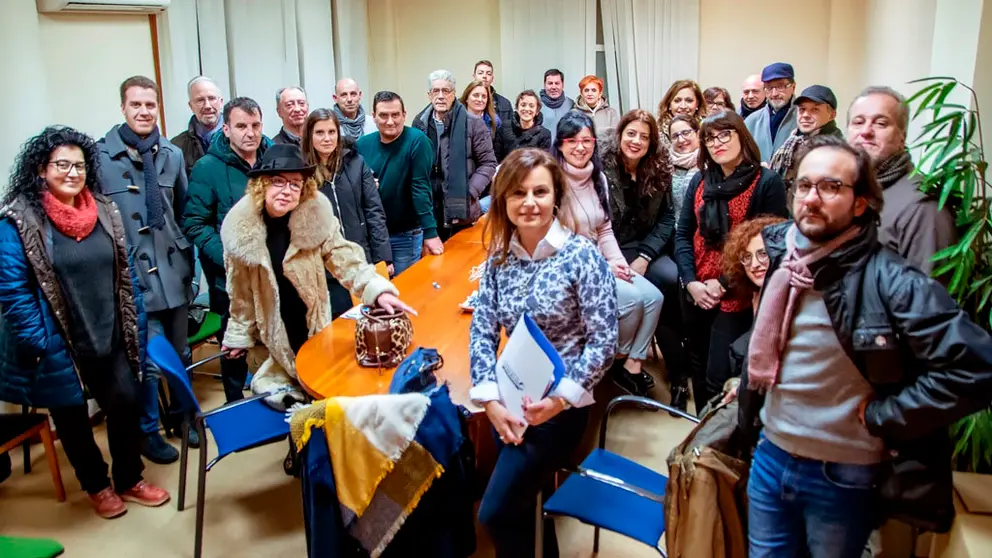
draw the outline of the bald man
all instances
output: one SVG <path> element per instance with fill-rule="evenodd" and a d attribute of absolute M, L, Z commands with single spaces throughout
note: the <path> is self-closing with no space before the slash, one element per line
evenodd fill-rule
<path fill-rule="evenodd" d="M 345 78 L 337 81 L 334 97 L 336 103 L 332 109 L 339 119 L 340 125 L 339 134 L 353 141 L 364 135 L 377 131 L 377 127 L 373 117 L 366 114 L 361 104 L 362 92 L 356 81 L 350 78 Z"/>
<path fill-rule="evenodd" d="M 223 128 L 222 110 L 224 99 L 219 87 L 210 79 L 204 76 L 197 76 L 188 82 L 188 104 L 193 114 L 190 119 L 187 130 L 174 137 L 171 142 L 182 150 L 184 157 L 187 177 L 190 176 L 193 165 L 206 153 L 215 134 Z"/>
<path fill-rule="evenodd" d="M 739 111 L 742 118 L 746 118 L 752 113 L 764 107 L 766 102 L 765 93 L 763 83 L 759 74 L 752 74 L 745 79 L 742 85 L 742 98 Z"/>

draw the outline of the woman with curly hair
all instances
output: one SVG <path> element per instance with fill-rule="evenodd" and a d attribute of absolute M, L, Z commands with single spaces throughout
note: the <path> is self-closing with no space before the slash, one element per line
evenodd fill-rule
<path fill-rule="evenodd" d="M 678 80 L 672 84 L 659 104 L 657 118 L 662 144 L 667 148 L 671 148 L 669 133 L 669 128 L 673 118 L 680 115 L 700 121 L 706 113 L 705 102 L 700 86 L 694 80 Z"/>
<path fill-rule="evenodd" d="M 723 275 L 730 289 L 752 293 L 752 308 L 756 312 L 759 294 L 768 268 L 769 262 L 761 232 L 765 227 L 783 222 L 786 218 L 773 216 L 761 216 L 743 222 L 729 233 L 723 251 Z"/>
<path fill-rule="evenodd" d="M 640 299 L 625 299 L 620 302 L 621 326 L 619 355 L 628 357 L 616 363 L 612 372 L 614 381 L 629 392 L 645 396 L 654 383 L 650 375 L 639 373 L 653 337 L 656 333 L 665 358 L 673 400 L 685 390 L 684 406 L 688 394 L 682 368 L 684 362 L 678 325 L 680 312 L 671 313 L 671 307 L 677 307 L 678 277 L 677 268 L 672 259 L 672 241 L 676 218 L 671 196 L 672 168 L 667 149 L 660 144 L 656 121 L 648 111 L 636 109 L 624 114 L 615 131 L 602 134 L 598 149 L 609 186 L 610 215 L 615 236 L 625 259 L 635 275 L 646 280 L 652 288 L 645 288 Z M 670 294 L 675 304 L 661 304 Z M 666 314 L 660 321 L 662 311 Z"/>
<path fill-rule="evenodd" d="M 252 379 L 251 387 L 253 394 L 267 394 L 266 403 L 281 411 L 307 399 L 296 383 L 295 356 L 307 339 L 331 323 L 331 310 L 325 269 L 365 305 L 378 305 L 389 311 L 414 311 L 397 298 L 398 290 L 367 262 L 362 248 L 344 237 L 335 219 L 331 203 L 325 195 L 319 195 L 317 182 L 314 178 L 315 165 L 307 165 L 296 146 L 276 144 L 269 148 L 251 171 L 244 196 L 231 209 L 221 227 L 228 292 L 231 300 L 229 321 L 223 342 L 223 350 L 230 350 L 229 358 L 239 358 L 258 341 L 267 348 L 269 355 Z"/>
<path fill-rule="evenodd" d="M 93 139 L 69 127 L 50 127 L 26 142 L 12 169 L 9 191 L 0 210 L 0 347 L 0 400 L 49 410 L 70 463 L 98 516 L 109 519 L 126 513 L 125 500 L 147 506 L 160 506 L 169 500 L 168 492 L 142 480 L 139 417 L 140 338 L 144 313 L 140 293 L 134 290 L 122 218 L 114 202 L 97 192 L 98 148 Z M 113 462 L 112 485 L 107 466 L 93 436 L 83 391 L 84 386 L 106 414 L 108 441 Z"/>

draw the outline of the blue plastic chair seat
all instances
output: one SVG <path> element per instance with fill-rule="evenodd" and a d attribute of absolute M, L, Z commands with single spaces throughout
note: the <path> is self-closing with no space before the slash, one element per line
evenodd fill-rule
<path fill-rule="evenodd" d="M 286 421 L 285 414 L 275 410 L 264 403 L 261 398 L 230 407 L 219 413 L 209 414 L 205 417 L 206 426 L 211 432 L 218 449 L 217 459 L 229 454 L 286 437 L 289 433 L 289 425 Z"/>
<path fill-rule="evenodd" d="M 663 504 L 596 480 L 572 473 L 547 501 L 544 506 L 544 511 L 549 514 L 573 517 L 585 523 L 619 533 L 656 548 L 665 530 L 665 524 Z M 582 467 L 621 479 L 626 483 L 661 496 L 665 494 L 667 480 L 665 476 L 609 451 L 597 448 L 582 463 Z"/>

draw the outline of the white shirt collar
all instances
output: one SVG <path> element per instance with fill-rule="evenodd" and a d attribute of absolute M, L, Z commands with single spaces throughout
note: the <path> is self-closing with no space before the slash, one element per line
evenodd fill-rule
<path fill-rule="evenodd" d="M 570 232 L 561 225 L 556 217 L 552 223 L 546 235 L 538 244 L 533 255 L 528 254 L 519 241 L 518 235 L 516 231 L 512 235 L 509 248 L 511 253 L 523 260 L 530 261 L 536 261 L 548 258 L 556 254 L 564 245 L 570 234 Z"/>

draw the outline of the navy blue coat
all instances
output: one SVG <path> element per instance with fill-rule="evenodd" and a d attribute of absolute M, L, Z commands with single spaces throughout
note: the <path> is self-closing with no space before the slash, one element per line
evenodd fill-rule
<path fill-rule="evenodd" d="M 47 219 L 40 218 L 21 199 L 0 209 L 0 306 L 0 401 L 42 408 L 61 407 L 85 403 L 83 388 L 70 350 L 71 344 L 65 333 L 67 308 L 50 262 L 51 233 Z M 137 280 L 129 261 L 120 214 L 113 202 L 98 194 L 94 194 L 98 209 L 98 223 L 114 238 L 118 265 L 115 270 L 116 308 L 129 361 L 136 375 L 140 375 L 146 333 L 144 309 L 139 289 L 134 288 Z"/>

